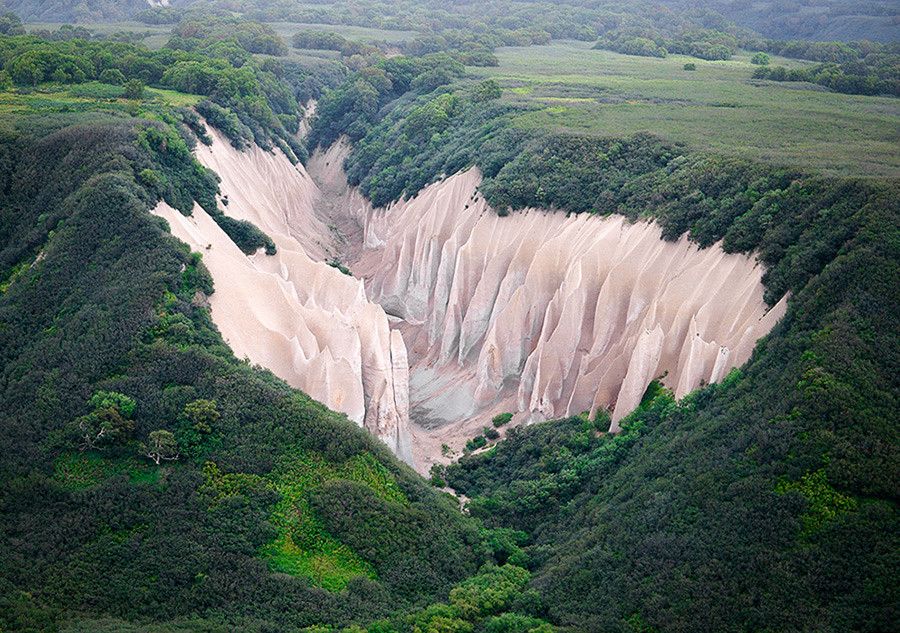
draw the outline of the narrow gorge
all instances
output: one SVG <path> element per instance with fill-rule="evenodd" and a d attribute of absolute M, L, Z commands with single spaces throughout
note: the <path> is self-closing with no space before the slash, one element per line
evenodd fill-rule
<path fill-rule="evenodd" d="M 619 421 L 639 404 L 650 382 L 657 378 L 681 397 L 705 383 L 717 381 L 749 358 L 756 342 L 785 314 L 785 298 L 769 309 L 763 300 L 762 267 L 747 255 L 727 254 L 717 245 L 701 250 L 684 236 L 676 242 L 664 241 L 655 222 L 527 209 L 501 218 L 479 194 L 480 174 L 473 168 L 428 186 L 412 199 L 375 209 L 345 181 L 342 166 L 350 148 L 343 140 L 296 167 L 277 149 L 271 154 L 256 147 L 240 153 L 212 129 L 213 145 L 196 149 L 197 160 L 221 176 L 222 205 L 229 216 L 252 222 L 273 238 L 278 253 L 245 256 L 199 206 L 188 218 L 161 202 L 155 213 L 167 219 L 173 233 L 201 253 L 217 287 L 210 300 L 212 317 L 236 355 L 260 365 L 368 429 L 421 473 L 446 460 L 500 412 L 514 413 L 513 425 L 605 409 L 611 413 L 611 432 L 617 431 Z"/>

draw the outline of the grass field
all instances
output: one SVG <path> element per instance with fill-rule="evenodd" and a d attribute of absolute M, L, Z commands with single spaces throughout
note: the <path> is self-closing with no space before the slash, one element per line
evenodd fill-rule
<path fill-rule="evenodd" d="M 170 107 L 192 107 L 200 101 L 202 97 L 170 90 L 146 87 L 141 101 L 122 99 L 124 88 L 97 82 L 88 82 L 81 84 L 44 83 L 34 88 L 0 91 L 0 133 L 23 133 L 22 125 L 31 129 L 44 127 L 53 128 L 110 116 L 142 115 L 148 118 L 158 118 L 162 109 Z"/>
<path fill-rule="evenodd" d="M 139 22 L 119 22 L 115 23 L 78 23 L 77 26 L 86 28 L 96 33 L 107 35 L 120 32 L 133 32 L 145 34 L 145 36 L 140 42 L 152 50 L 157 50 L 161 48 L 169 41 L 172 25 L 150 25 Z M 38 30 L 56 31 L 61 25 L 57 23 L 34 22 L 25 24 L 25 28 L 29 33 Z"/>
<path fill-rule="evenodd" d="M 357 40 L 365 42 L 379 41 L 394 42 L 404 42 L 412 39 L 418 34 L 414 31 L 403 31 L 387 30 L 355 26 L 305 23 L 277 22 L 267 23 L 280 35 L 288 40 L 296 33 L 303 30 L 315 30 L 333 32 L 352 40 Z"/>
<path fill-rule="evenodd" d="M 504 99 L 538 106 L 537 110 L 519 117 L 515 123 L 524 127 L 587 132 L 605 136 L 647 131 L 695 148 L 842 175 L 900 177 L 900 100 L 888 97 L 869 97 L 832 93 L 807 84 L 754 81 L 748 55 L 740 55 L 729 61 L 712 62 L 674 55 L 664 59 L 630 56 L 590 48 L 590 44 L 579 42 L 558 42 L 547 46 L 498 49 L 499 67 L 469 69 L 475 76 L 496 78 L 504 88 Z M 797 65 L 802 62 L 775 58 L 772 64 Z M 697 71 L 685 71 L 682 66 L 688 61 L 696 63 Z"/>

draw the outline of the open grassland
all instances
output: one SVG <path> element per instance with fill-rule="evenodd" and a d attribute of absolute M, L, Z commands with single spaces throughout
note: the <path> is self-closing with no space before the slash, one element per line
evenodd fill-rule
<path fill-rule="evenodd" d="M 0 91 L 0 133 L 10 134 L 45 128 L 49 129 L 65 125 L 90 122 L 112 116 L 140 116 L 157 120 L 168 107 L 192 107 L 202 100 L 201 96 L 164 89 L 145 87 L 142 100 L 124 99 L 122 87 L 95 82 L 81 84 L 44 83 L 34 88 Z"/>
<path fill-rule="evenodd" d="M 496 78 L 504 89 L 504 99 L 538 107 L 515 120 L 522 127 L 586 132 L 604 136 L 648 131 L 695 148 L 785 165 L 805 167 L 835 175 L 900 177 L 900 100 L 888 97 L 871 97 L 831 93 L 816 86 L 753 80 L 748 54 L 726 61 L 713 62 L 675 55 L 662 59 L 631 56 L 595 49 L 582 42 L 558 42 L 547 46 L 498 49 L 499 67 L 470 69 L 475 75 Z M 777 58 L 772 63 L 791 66 L 803 63 Z M 696 64 L 696 71 L 683 70 L 688 61 Z"/>
<path fill-rule="evenodd" d="M 14 89 L 0 92 L 0 112 L 15 112 L 28 113 L 109 110 L 123 110 L 141 106 L 165 105 L 179 107 L 190 107 L 202 100 L 201 96 L 177 92 L 172 90 L 149 87 L 145 87 L 143 99 L 137 100 L 128 100 L 123 97 L 124 87 L 97 82 L 89 82 L 80 84 L 45 83 L 33 88 Z"/>
<path fill-rule="evenodd" d="M 79 22 L 77 26 L 85 28 L 95 33 L 106 35 L 123 32 L 144 34 L 141 43 L 152 50 L 157 50 L 163 47 L 170 38 L 172 25 L 152 25 L 134 21 L 127 22 L 98 23 L 85 23 Z M 55 31 L 62 25 L 58 23 L 36 22 L 24 24 L 28 33 L 40 30 Z"/>
<path fill-rule="evenodd" d="M 418 34 L 414 31 L 406 31 L 390 30 L 335 24 L 299 23 L 285 22 L 271 22 L 267 23 L 280 35 L 289 40 L 295 33 L 305 30 L 312 30 L 333 32 L 343 36 L 348 39 L 366 42 L 380 41 L 391 42 L 402 42 L 411 40 Z"/>

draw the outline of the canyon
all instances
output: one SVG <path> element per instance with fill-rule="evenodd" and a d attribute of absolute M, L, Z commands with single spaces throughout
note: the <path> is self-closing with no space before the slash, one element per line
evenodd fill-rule
<path fill-rule="evenodd" d="M 631 223 L 621 216 L 576 215 L 528 208 L 501 218 L 478 192 L 481 176 L 475 168 L 447 177 L 386 208 L 375 208 L 345 180 L 342 167 L 351 146 L 343 140 L 313 155 L 306 166 L 292 164 L 280 151 L 236 150 L 212 128 L 213 144 L 196 150 L 198 160 L 221 176 L 222 207 L 229 216 L 250 221 L 272 237 L 278 253 L 245 256 L 202 208 L 187 217 L 161 202 L 155 212 L 167 220 L 174 235 L 201 253 L 217 287 L 209 302 L 213 319 L 236 355 L 263 367 L 369 430 L 421 473 L 453 456 L 499 412 L 515 413 L 511 426 L 565 416 L 609 410 L 612 432 L 639 403 L 650 382 L 657 378 L 680 397 L 706 383 L 716 382 L 749 358 L 758 339 L 768 333 L 785 312 L 786 298 L 770 308 L 763 300 L 762 267 L 749 256 L 725 253 L 718 244 L 702 250 L 686 238 L 664 242 L 659 226 L 649 220 Z"/>

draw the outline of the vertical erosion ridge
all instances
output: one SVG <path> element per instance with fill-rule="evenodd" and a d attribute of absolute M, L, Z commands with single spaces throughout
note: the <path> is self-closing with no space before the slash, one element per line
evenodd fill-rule
<path fill-rule="evenodd" d="M 211 147 L 198 146 L 196 158 L 221 177 L 222 207 L 230 217 L 250 221 L 271 236 L 277 247 L 276 255 L 245 255 L 202 208 L 196 206 L 189 218 L 161 202 L 153 212 L 167 220 L 174 235 L 202 254 L 217 289 L 210 299 L 211 316 L 235 354 L 267 368 L 285 381 L 352 419 L 385 442 L 400 457 L 412 465 L 411 441 L 408 425 L 408 367 L 406 350 L 401 333 L 390 330 L 384 309 L 366 298 L 362 282 L 324 263 L 333 251 L 332 230 L 315 214 L 322 195 L 301 165 L 296 167 L 278 150 L 270 154 L 257 147 L 241 152 L 233 148 L 225 138 L 209 127 L 214 142 Z"/>
<path fill-rule="evenodd" d="M 416 197 L 373 210 L 357 192 L 347 186 L 340 168 L 350 147 L 342 141 L 310 159 L 309 170 L 328 196 L 332 220 L 347 237 L 346 263 L 366 281 L 366 294 L 395 318 L 409 349 L 412 423 L 415 460 L 421 471 L 440 459 L 442 443 L 457 449 L 501 411 L 516 412 L 517 422 L 609 409 L 612 414 L 611 432 L 618 430 L 618 421 L 638 405 L 650 381 L 659 378 L 680 397 L 704 383 L 716 381 L 748 359 L 757 340 L 771 329 L 785 311 L 785 298 L 770 310 L 763 301 L 762 268 L 748 256 L 725 253 L 718 244 L 702 250 L 683 237 L 675 242 L 663 241 L 659 226 L 652 222 L 630 223 L 621 216 L 569 215 L 530 209 L 499 218 L 479 194 L 480 174 L 474 168 L 425 187 Z"/>

